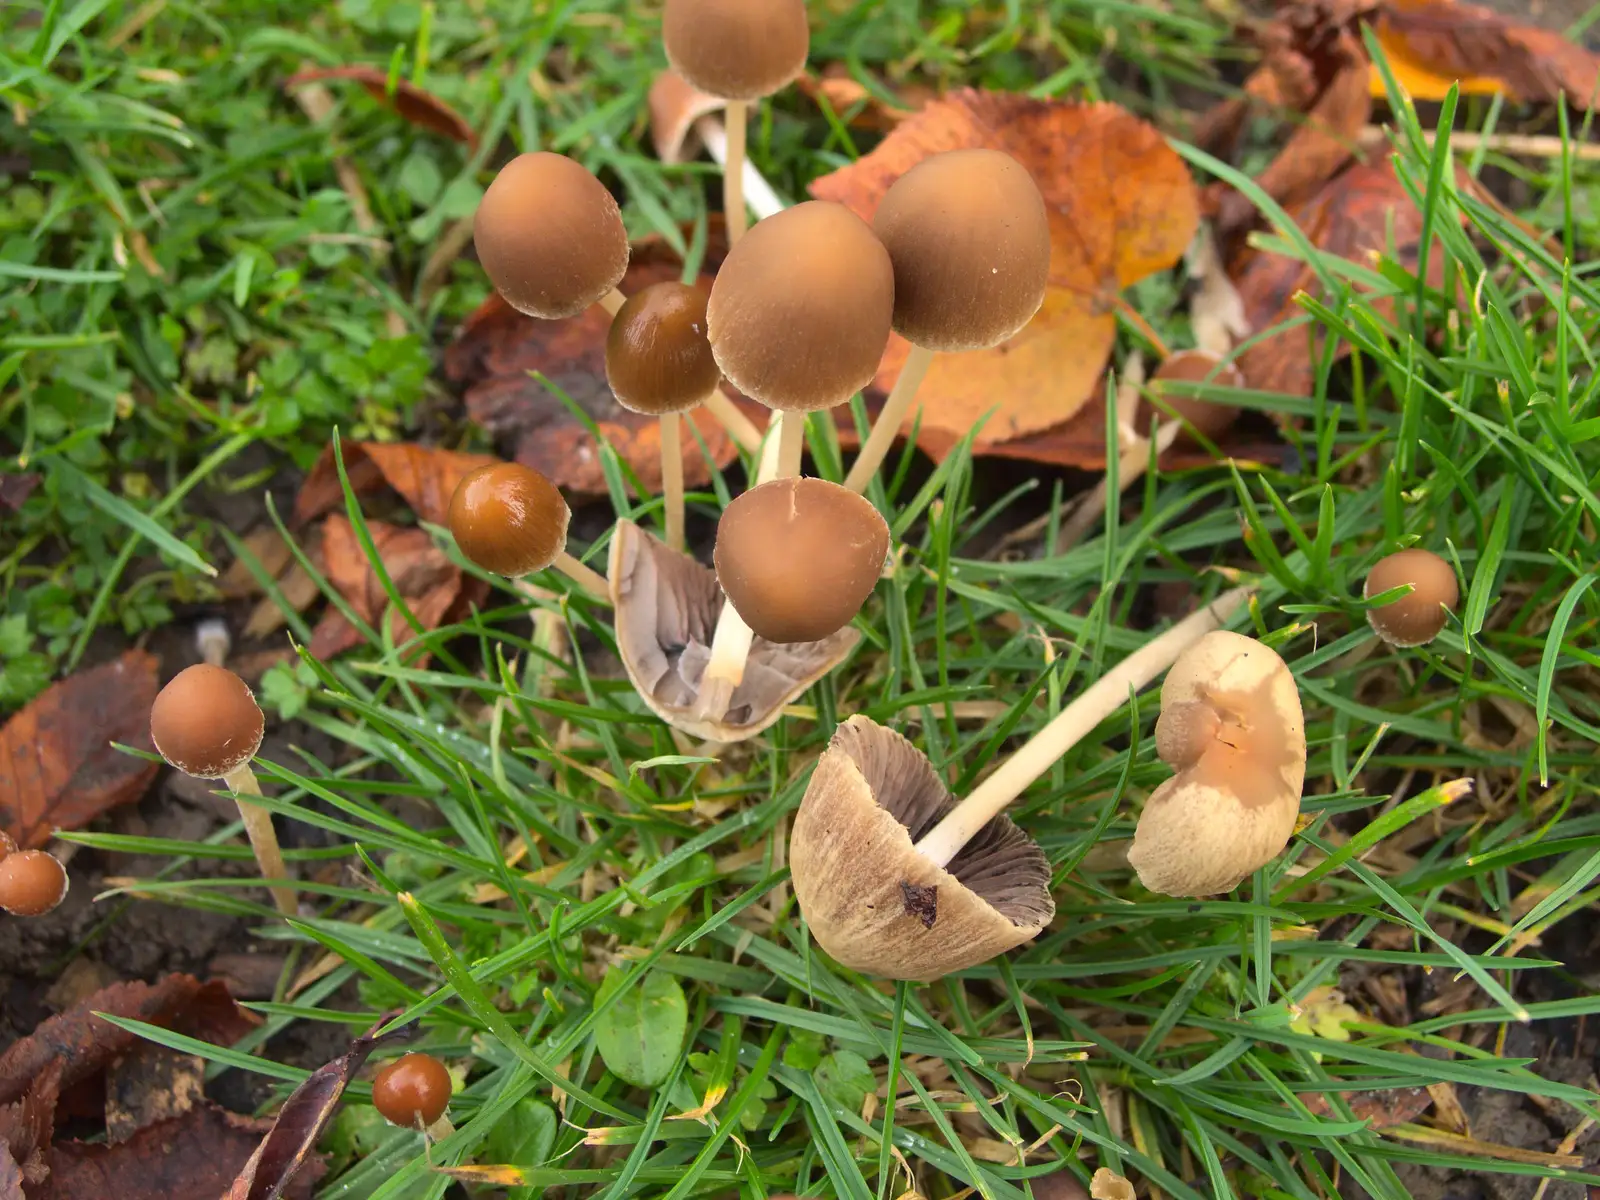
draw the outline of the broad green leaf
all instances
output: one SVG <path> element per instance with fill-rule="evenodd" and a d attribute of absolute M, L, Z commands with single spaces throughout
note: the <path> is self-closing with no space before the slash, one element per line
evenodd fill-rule
<path fill-rule="evenodd" d="M 824 1057 L 813 1072 L 818 1089 L 826 1097 L 850 1112 L 859 1112 L 867 1094 L 877 1088 L 876 1076 L 865 1058 L 850 1050 L 838 1050 Z"/>
<path fill-rule="evenodd" d="M 595 1037 L 601 1055 L 609 1071 L 628 1083 L 653 1089 L 668 1077 L 680 1051 L 687 1028 L 688 1015 L 685 994 L 675 978 L 662 972 L 652 972 L 617 999 L 595 1024 Z M 621 988 L 628 973 L 627 967 L 611 967 L 601 985 L 596 1002 L 603 1003 Z"/>

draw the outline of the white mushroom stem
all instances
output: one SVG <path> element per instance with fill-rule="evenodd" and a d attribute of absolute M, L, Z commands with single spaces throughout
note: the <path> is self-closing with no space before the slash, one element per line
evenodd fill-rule
<path fill-rule="evenodd" d="M 614 317 L 626 301 L 626 297 L 618 288 L 614 287 L 596 302 L 609 316 Z"/>
<path fill-rule="evenodd" d="M 744 165 L 746 160 L 747 118 L 748 105 L 743 101 L 729 100 L 726 112 L 727 153 L 723 166 L 724 188 L 724 209 L 728 243 L 731 249 L 743 235 L 747 226 L 747 215 L 744 196 Z"/>
<path fill-rule="evenodd" d="M 196 647 L 203 661 L 211 665 L 220 667 L 224 664 L 231 649 L 231 638 L 226 622 L 219 618 L 209 618 L 199 622 L 196 628 Z"/>
<path fill-rule="evenodd" d="M 685 549 L 685 512 L 684 475 L 679 412 L 662 413 L 659 418 L 660 450 L 666 541 L 669 547 L 680 552 Z"/>
<path fill-rule="evenodd" d="M 271 813 L 266 809 L 243 798 L 262 795 L 257 779 L 247 762 L 223 778 L 223 782 L 233 793 L 239 813 L 263 878 L 286 880 L 288 874 L 272 822 Z M 294 888 L 280 885 L 269 887 L 276 905 L 282 915 L 295 916 L 298 910 Z"/>
<path fill-rule="evenodd" d="M 739 155 L 741 166 L 738 173 L 746 207 L 760 219 L 766 219 L 784 210 L 785 204 L 744 153 L 745 139 L 741 136 Z M 705 115 L 696 120 L 694 128 L 710 157 L 724 169 L 725 176 L 731 172 L 732 155 L 730 134 L 714 115 Z"/>
<path fill-rule="evenodd" d="M 762 446 L 762 432 L 733 402 L 722 390 L 720 384 L 702 399 L 702 405 L 719 423 L 735 443 L 746 453 L 756 453 Z"/>
<path fill-rule="evenodd" d="M 844 487 L 858 494 L 863 493 L 887 456 L 933 359 L 934 351 L 917 346 L 913 346 L 887 399 L 847 476 Z"/>
<path fill-rule="evenodd" d="M 778 447 L 776 468 L 771 478 L 778 479 L 799 477 L 801 471 L 801 464 L 804 447 L 806 416 L 803 412 L 781 412 L 775 414 Z"/>
<path fill-rule="evenodd" d="M 550 565 L 556 570 L 567 576 L 594 599 L 609 603 L 609 586 L 605 577 L 563 550 Z"/>
<path fill-rule="evenodd" d="M 1127 702 L 1130 690 L 1142 689 L 1173 664 L 1183 651 L 1220 626 L 1243 605 L 1253 588 L 1243 587 L 1228 591 L 1118 663 L 1009 758 L 917 843 L 916 849 L 941 867 L 947 865 L 971 838 L 1057 762 L 1069 749 Z"/>
<path fill-rule="evenodd" d="M 742 681 L 754 634 L 732 603 L 724 597 L 710 647 L 710 658 L 701 681 L 693 716 L 702 721 L 720 722 L 725 718 L 733 694 Z M 775 429 L 769 426 L 756 476 L 756 485 L 778 477 L 783 429 L 792 422 L 778 420 L 783 414 L 774 412 Z"/>

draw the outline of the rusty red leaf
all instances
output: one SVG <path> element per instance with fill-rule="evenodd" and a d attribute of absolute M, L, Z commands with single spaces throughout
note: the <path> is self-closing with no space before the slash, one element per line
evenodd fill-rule
<path fill-rule="evenodd" d="M 387 485 L 401 496 L 421 520 L 439 525 L 445 522 L 450 499 L 461 478 L 473 470 L 498 461 L 492 457 L 408 443 L 345 442 L 340 446 L 352 492 L 359 497 L 367 496 Z M 301 485 L 295 501 L 294 520 L 298 525 L 343 506 L 343 496 L 331 443 L 323 452 Z"/>
<path fill-rule="evenodd" d="M 407 121 L 467 145 L 472 150 L 478 149 L 478 136 L 463 116 L 436 96 L 404 80 L 397 79 L 392 95 L 389 90 L 389 71 L 368 64 L 335 68 L 318 68 L 300 72 L 286 81 L 285 87 L 290 89 L 306 83 L 343 80 L 357 82 L 376 100 L 393 108 Z"/>

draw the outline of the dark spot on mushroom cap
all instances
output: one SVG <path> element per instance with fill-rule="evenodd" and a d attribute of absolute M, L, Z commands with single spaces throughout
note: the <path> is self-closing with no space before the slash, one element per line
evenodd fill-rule
<path fill-rule="evenodd" d="M 838 485 L 815 478 L 789 478 L 765 483 L 740 495 L 724 512 L 719 521 L 714 559 L 719 583 L 741 617 L 764 639 L 783 644 L 820 640 L 848 624 L 871 593 L 881 573 L 889 542 L 888 525 L 869 501 Z"/>
<path fill-rule="evenodd" d="M 1459 600 L 1459 586 L 1452 566 L 1438 555 L 1420 548 L 1410 548 L 1390 555 L 1379 561 L 1368 575 L 1364 589 L 1365 597 L 1370 598 L 1396 587 L 1409 584 L 1413 590 L 1401 598 L 1368 611 L 1368 622 L 1381 639 L 1393 645 L 1404 647 L 1420 646 L 1434 639 L 1447 623 L 1446 610 L 1453 609 Z"/>
<path fill-rule="evenodd" d="M 902 880 L 900 886 L 902 893 L 905 913 L 919 919 L 925 928 L 932 928 L 937 919 L 937 885 L 923 886 Z"/>
<path fill-rule="evenodd" d="M 809 32 L 804 0 L 667 0 L 662 16 L 662 35 L 665 50 L 672 67 L 697 89 L 726 99 L 753 100 L 778 91 L 803 71 L 809 48 Z"/>
<path fill-rule="evenodd" d="M 651 416 L 694 409 L 718 384 L 721 377 L 707 335 L 708 291 L 701 287 L 668 281 L 647 286 L 629 298 L 613 318 L 606 341 L 606 373 L 613 392 L 621 406 Z"/>
<path fill-rule="evenodd" d="M 447 517 L 449 528 L 463 554 L 480 568 L 509 577 L 517 577 L 545 569 L 564 551 L 570 511 L 559 490 L 537 471 L 517 463 L 497 463 L 478 468 L 461 479 L 451 499 Z"/>
<path fill-rule="evenodd" d="M 873 380 L 887 344 L 893 311 L 894 275 L 887 251 L 864 222 L 843 205 L 814 201 L 803 203 L 758 223 L 731 251 L 714 280 L 707 312 L 710 341 L 719 369 L 740 392 L 774 409 L 814 412 L 843 402 Z"/>
<path fill-rule="evenodd" d="M 618 205 L 607 189 L 582 165 L 562 155 L 540 152 L 521 155 L 504 166 L 486 191 L 474 218 L 474 239 L 480 260 L 494 285 L 509 304 L 527 315 L 548 319 L 573 317 L 609 293 L 621 279 L 629 261 L 629 244 Z"/>
<path fill-rule="evenodd" d="M 187 775 L 202 778 L 222 778 L 246 764 L 258 751 L 264 732 L 264 717 L 251 691 L 240 677 L 223 667 L 202 663 L 184 669 L 162 689 L 151 708 L 150 727 L 152 739 L 165 760 Z"/>
<path fill-rule="evenodd" d="M 11 853 L 0 861 L 0 908 L 16 916 L 33 917 L 45 915 L 56 908 L 68 892 L 68 879 L 66 871 L 56 859 L 40 849 Z"/>
<path fill-rule="evenodd" d="M 414 1127 L 419 1121 L 426 1128 L 445 1114 L 453 1089 L 453 1082 L 445 1065 L 431 1054 L 411 1053 L 384 1067 L 375 1078 L 372 1087 L 373 1103 L 381 1115 L 393 1124 Z"/>
<path fill-rule="evenodd" d="M 936 154 L 913 167 L 890 187 L 877 208 L 873 226 L 893 262 L 895 295 L 894 329 L 916 345 L 939 351 L 963 351 L 996 346 L 1021 330 L 1041 307 L 1050 273 L 1050 230 L 1043 200 L 1031 175 L 1013 158 L 997 150 L 969 149 Z"/>

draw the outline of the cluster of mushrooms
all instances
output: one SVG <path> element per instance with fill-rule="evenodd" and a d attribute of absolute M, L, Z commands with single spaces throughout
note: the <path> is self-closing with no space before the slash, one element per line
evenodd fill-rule
<path fill-rule="evenodd" d="M 448 525 L 462 554 L 486 571 L 516 578 L 555 567 L 613 610 L 623 664 L 648 708 L 683 733 L 724 745 L 752 737 L 780 718 L 782 708 L 848 656 L 859 639 L 850 624 L 885 572 L 890 528 L 864 494 L 901 426 L 932 356 L 1000 345 L 1024 327 L 1043 302 L 1051 251 L 1044 201 L 1027 170 L 1001 152 L 979 149 L 938 153 L 907 171 L 885 194 L 870 224 L 836 203 L 805 202 L 746 229 L 740 181 L 745 104 L 784 86 L 802 70 L 809 45 L 803 0 L 666 0 L 663 35 L 671 64 L 694 88 L 729 100 L 725 188 L 730 251 L 709 291 L 672 282 L 621 295 L 630 247 L 615 198 L 583 165 L 554 153 L 526 153 L 505 166 L 487 191 L 474 222 L 477 253 L 495 288 L 518 311 L 540 320 L 570 317 L 597 303 L 613 316 L 605 359 L 618 403 L 661 420 L 665 541 L 624 519 L 613 530 L 605 577 L 566 553 L 569 508 L 553 483 L 519 463 L 492 464 L 464 478 L 449 504 Z M 1047 856 L 1003 811 L 1070 748 L 1165 671 L 1154 748 L 1175 773 L 1146 800 L 1127 858 L 1146 888 L 1175 897 L 1224 893 L 1279 854 L 1295 829 L 1307 760 L 1300 695 L 1288 666 L 1269 645 L 1223 628 L 1250 596 L 1238 587 L 1188 616 L 1110 669 L 964 798 L 954 798 L 929 760 L 901 735 L 858 714 L 838 725 L 795 815 L 788 854 L 796 896 L 813 937 L 843 966 L 894 979 L 933 980 L 1030 941 L 1054 916 Z M 263 719 L 247 686 L 224 667 L 202 664 L 180 673 L 157 698 L 150 730 L 160 753 L 182 772 L 227 782 L 280 909 L 293 914 L 296 901 L 249 763 L 261 743 Z M 711 568 L 684 552 L 680 414 L 702 404 L 727 424 L 739 415 L 720 390 L 724 381 L 773 410 L 754 483 L 722 513 Z M 1379 637 L 1396 646 L 1420 646 L 1439 633 L 1458 598 L 1456 574 L 1438 555 L 1413 547 L 1380 560 L 1366 579 L 1369 621 Z M 892 328 L 914 349 L 843 485 L 800 475 L 806 416 L 845 402 L 874 378 Z M 401 1122 L 433 1125 L 444 1109 L 418 1104 Z"/>

